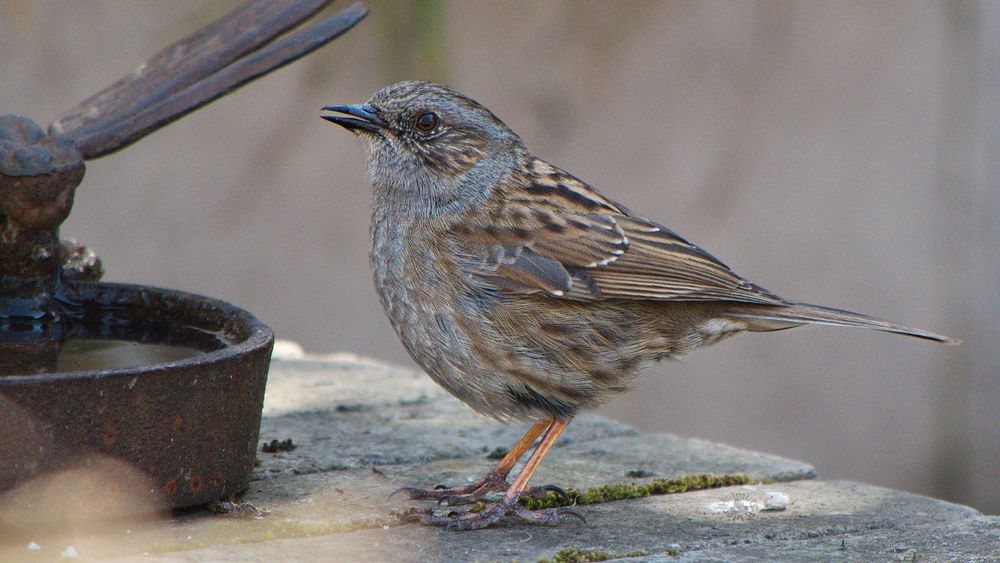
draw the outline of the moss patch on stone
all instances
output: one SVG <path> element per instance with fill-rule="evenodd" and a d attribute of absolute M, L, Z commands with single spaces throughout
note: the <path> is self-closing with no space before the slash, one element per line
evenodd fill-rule
<path fill-rule="evenodd" d="M 502 447 L 498 447 L 486 455 L 486 459 L 494 459 L 499 460 L 504 458 L 510 451 L 506 448 Z"/>
<path fill-rule="evenodd" d="M 538 563 L 574 563 L 597 562 L 628 557 L 642 557 L 650 554 L 649 552 L 641 550 L 617 553 L 599 550 L 590 550 L 573 547 L 569 547 L 561 550 L 550 558 L 539 559 Z"/>
<path fill-rule="evenodd" d="M 679 477 L 675 479 L 654 479 L 646 483 L 629 482 L 606 485 L 580 490 L 570 488 L 566 490 L 568 499 L 560 495 L 550 492 L 543 497 L 521 497 L 519 501 L 521 505 L 530 510 L 534 510 L 574 505 L 597 504 L 607 502 L 648 497 L 654 495 L 674 494 L 690 491 L 749 484 L 753 482 L 751 478 L 743 474 L 725 474 L 721 475 L 699 474 Z"/>

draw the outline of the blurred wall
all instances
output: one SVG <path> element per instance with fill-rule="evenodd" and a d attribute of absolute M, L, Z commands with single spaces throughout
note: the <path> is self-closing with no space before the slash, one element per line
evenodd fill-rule
<path fill-rule="evenodd" d="M 357 140 L 318 118 L 320 106 L 360 101 L 391 80 L 421 78 L 445 81 L 489 106 L 537 152 L 642 214 L 661 221 L 722 258 L 740 273 L 785 297 L 848 308 L 957 336 L 965 342 L 956 348 L 870 332 L 812 327 L 777 334 L 744 336 L 685 358 L 653 367 L 634 390 L 602 411 L 647 429 L 691 435 L 806 460 L 827 477 L 861 480 L 972 504 L 987 512 L 1000 512 L 999 345 L 995 331 L 1000 314 L 1000 168 L 1000 4 L 955 2 L 805 3 L 767 2 L 589 3 L 567 2 L 422 3 L 372 2 L 370 18 L 330 46 L 160 131 L 132 148 L 92 163 L 63 233 L 90 245 L 105 259 L 108 280 L 152 284 L 220 297 L 252 310 L 284 337 L 317 352 L 344 350 L 409 363 L 383 317 L 370 283 L 367 261 L 368 190 Z M 44 124 L 172 42 L 228 10 L 234 3 L 207 1 L 0 1 L 0 113 L 23 113 Z"/>

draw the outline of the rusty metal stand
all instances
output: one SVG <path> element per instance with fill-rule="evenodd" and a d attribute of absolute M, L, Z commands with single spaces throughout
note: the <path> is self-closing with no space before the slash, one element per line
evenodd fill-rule
<path fill-rule="evenodd" d="M 368 12 L 358 3 L 332 15 L 319 15 L 331 0 L 251 0 L 217 21 L 159 53 L 130 74 L 53 121 L 47 132 L 24 116 L 0 116 L 0 490 L 29 487 L 34 477 L 107 455 L 137 469 L 170 507 L 201 504 L 240 492 L 247 486 L 254 464 L 269 357 L 273 341 L 272 330 L 245 311 L 213 299 L 149 287 L 96 283 L 103 271 L 97 255 L 72 241 L 59 241 L 59 228 L 70 212 L 76 189 L 85 176 L 85 161 L 112 153 L 231 91 L 326 44 L 355 26 Z M 186 345 L 205 352 L 180 361 L 118 369 L 53 373 L 62 339 L 73 335 L 74 323 L 99 326 L 101 338 L 117 338 L 124 328 L 139 332 L 141 340 Z M 121 486 L 111 474 L 108 482 L 93 486 L 95 499 L 111 498 Z M 219 335 L 221 344 L 208 348 L 180 340 Z"/>

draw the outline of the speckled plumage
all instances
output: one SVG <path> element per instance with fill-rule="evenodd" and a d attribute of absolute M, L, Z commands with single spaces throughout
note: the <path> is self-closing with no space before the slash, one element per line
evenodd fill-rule
<path fill-rule="evenodd" d="M 644 363 L 695 350 L 743 331 L 773 331 L 808 323 L 866 327 L 940 341 L 948 338 L 850 312 L 790 302 L 738 276 L 722 262 L 665 227 L 636 215 L 570 174 L 530 154 L 519 137 L 485 107 L 447 87 L 425 82 L 405 82 L 385 87 L 363 105 L 325 108 L 354 117 L 323 116 L 357 133 L 366 147 L 372 189 L 371 258 L 375 285 L 388 318 L 411 356 L 436 382 L 477 411 L 502 420 L 533 419 L 567 422 L 576 414 L 626 390 Z"/>
<path fill-rule="evenodd" d="M 744 330 L 774 330 L 812 321 L 833 322 L 828 318 L 809 319 L 807 311 L 739 277 L 720 261 L 659 224 L 640 218 L 568 173 L 532 155 L 512 131 L 483 106 L 444 86 L 423 82 L 402 82 L 379 91 L 368 103 L 390 127 L 360 132 L 369 154 L 369 173 L 373 185 L 371 261 L 377 290 L 390 321 L 414 360 L 436 381 L 479 412 L 501 419 L 570 418 L 580 410 L 593 407 L 627 388 L 642 365 L 659 358 L 686 353 Z M 430 110 L 440 116 L 437 130 L 426 135 L 409 124 Z M 861 318 L 875 328 L 912 333 L 912 329 Z M 845 323 L 857 323 L 860 316 L 846 313 Z M 760 312 L 780 314 L 778 318 L 756 318 Z"/>

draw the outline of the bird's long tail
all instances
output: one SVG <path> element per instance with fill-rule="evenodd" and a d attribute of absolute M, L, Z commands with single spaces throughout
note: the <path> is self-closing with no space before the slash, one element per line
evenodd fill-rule
<path fill-rule="evenodd" d="M 911 328 L 869 316 L 853 312 L 808 304 L 791 304 L 787 306 L 772 306 L 766 305 L 741 307 L 726 313 L 727 317 L 750 321 L 749 331 L 764 331 L 779 330 L 803 324 L 815 324 L 837 326 L 866 328 L 914 337 L 952 345 L 960 344 L 958 340 L 923 330 Z"/>

